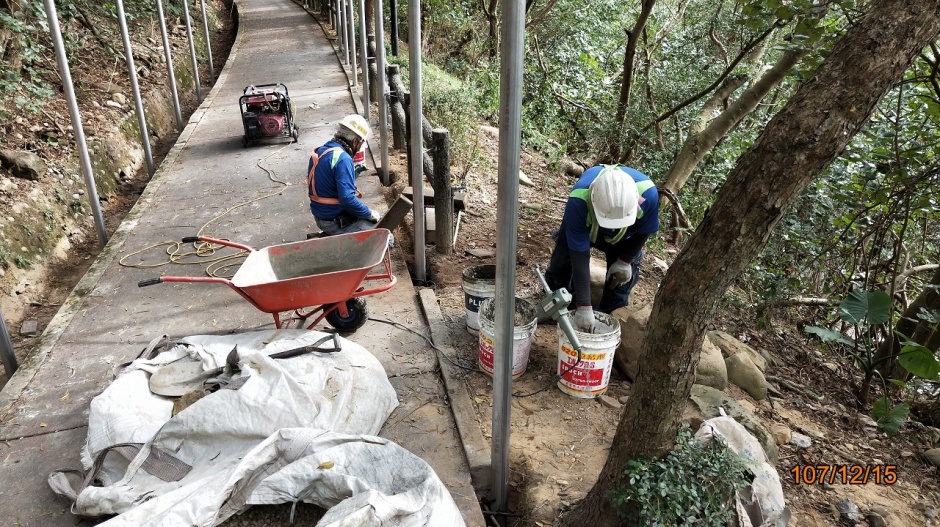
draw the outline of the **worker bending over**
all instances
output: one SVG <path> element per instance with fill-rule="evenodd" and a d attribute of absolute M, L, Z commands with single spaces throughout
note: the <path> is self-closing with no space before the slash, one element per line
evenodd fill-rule
<path fill-rule="evenodd" d="M 628 304 L 630 293 L 638 280 L 644 244 L 650 236 L 659 230 L 659 195 L 654 183 L 643 173 L 622 165 L 599 165 L 586 170 L 574 186 L 569 196 L 560 228 L 554 236 L 556 243 L 545 275 L 546 281 L 552 290 L 566 286 L 573 295 L 573 303 L 576 307 L 574 319 L 575 325 L 580 331 L 592 333 L 595 328 L 595 317 L 591 302 L 590 275 L 590 250 L 592 246 L 605 253 L 607 269 L 605 286 L 598 310 L 607 314 Z"/>

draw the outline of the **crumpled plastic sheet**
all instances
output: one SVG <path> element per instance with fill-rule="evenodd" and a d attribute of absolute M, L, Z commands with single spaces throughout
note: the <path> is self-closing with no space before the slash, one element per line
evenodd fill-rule
<path fill-rule="evenodd" d="M 360 346 L 341 337 L 341 353 L 310 353 L 287 359 L 271 359 L 267 355 L 313 343 L 327 334 L 315 331 L 277 330 L 232 335 L 188 337 L 152 359 L 137 359 L 91 403 L 88 436 L 80 458 L 86 471 L 112 445 L 141 443 L 141 450 L 129 461 L 109 452 L 97 476 L 104 486 L 88 486 L 79 490 L 72 512 L 87 516 L 117 515 L 100 526 L 176 527 L 180 525 L 215 526 L 252 505 L 305 501 L 328 510 L 317 526 L 334 527 L 465 525 L 451 494 L 426 462 L 389 440 L 375 436 L 398 403 L 397 396 L 377 358 Z M 229 352 L 237 343 L 243 384 L 237 389 L 219 389 L 172 417 L 172 400 L 152 394 L 148 387 L 149 373 L 174 360 L 200 360 L 206 370 L 224 365 Z M 154 454 L 168 455 L 192 467 L 180 480 L 168 482 L 153 474 Z"/>

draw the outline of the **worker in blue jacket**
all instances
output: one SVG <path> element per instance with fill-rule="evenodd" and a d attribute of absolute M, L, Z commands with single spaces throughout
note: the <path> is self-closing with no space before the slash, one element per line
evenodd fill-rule
<path fill-rule="evenodd" d="M 375 228 L 380 218 L 377 212 L 371 209 L 361 201 L 361 193 L 357 190 L 355 182 L 357 176 L 365 166 L 354 166 L 353 157 L 361 148 L 371 133 L 369 122 L 360 115 L 354 114 L 345 117 L 341 120 L 332 139 L 312 152 L 308 165 L 308 194 L 310 201 L 310 209 L 318 226 L 324 235 L 331 235 L 361 231 Z"/>
<path fill-rule="evenodd" d="M 598 310 L 607 314 L 628 304 L 630 293 L 638 280 L 644 245 L 649 237 L 659 230 L 659 195 L 654 183 L 645 175 L 637 170 L 621 165 L 599 165 L 586 170 L 574 186 L 568 198 L 561 226 L 555 237 L 556 243 L 545 275 L 546 281 L 553 291 L 564 286 L 572 292 L 575 309 L 574 324 L 581 332 L 594 332 L 596 321 L 591 302 L 590 279 L 590 249 L 594 247 L 604 252 L 607 266 L 605 286 Z"/>

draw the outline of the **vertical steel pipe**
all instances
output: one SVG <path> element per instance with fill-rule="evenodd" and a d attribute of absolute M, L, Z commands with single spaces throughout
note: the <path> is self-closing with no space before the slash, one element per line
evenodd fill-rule
<path fill-rule="evenodd" d="M 179 99 L 173 63 L 172 50 L 169 43 L 163 7 L 163 0 L 157 0 L 157 7 L 160 27 L 165 58 L 167 64 L 169 83 L 171 89 L 176 121 L 179 133 L 183 131 L 184 126 L 181 113 L 180 101 Z"/>
<path fill-rule="evenodd" d="M 147 163 L 149 175 L 153 176 L 155 169 L 150 142 L 149 133 L 140 92 L 133 55 L 133 51 L 129 36 L 125 13 L 123 4 L 123 0 L 116 0 L 116 6 L 125 53 L 125 60 L 128 70 L 137 117 L 141 141 Z"/>
<path fill-rule="evenodd" d="M 0 308 L 0 354 L 8 381 L 13 375 L 18 367 L 11 339 L 7 328 L 6 321 Z"/>
<path fill-rule="evenodd" d="M 371 121 L 371 112 L 369 76 L 368 48 L 367 44 L 366 25 L 365 0 L 359 0 L 358 6 L 359 8 L 359 36 L 361 56 L 362 82 L 363 90 L 362 94 L 363 112 L 363 116 L 367 121 Z"/>
<path fill-rule="evenodd" d="M 215 79 L 214 66 L 211 47 L 211 41 L 208 23 L 208 17 L 205 0 L 201 0 L 201 6 L 204 32 L 206 43 L 207 59 L 210 72 L 210 85 L 215 83 Z"/>
<path fill-rule="evenodd" d="M 386 79 L 386 63 L 384 43 L 383 14 L 382 0 L 374 0 L 374 6 L 376 49 L 377 94 L 378 112 L 379 118 L 378 127 L 380 134 L 381 167 L 378 171 L 380 179 L 385 186 L 390 185 L 389 174 L 388 133 L 387 127 L 388 113 L 386 95 L 389 91 Z"/>
<path fill-rule="evenodd" d="M 348 56 L 350 56 L 353 75 L 352 86 L 356 87 L 358 86 L 357 63 L 355 40 L 355 21 L 353 6 L 353 0 L 346 0 L 347 37 L 347 41 L 349 45 Z"/>
<path fill-rule="evenodd" d="M 508 0 L 503 3 L 500 60 L 500 90 L 497 213 L 497 226 L 494 355 L 494 388 L 492 418 L 492 455 L 491 460 L 493 471 L 494 509 L 498 512 L 507 512 L 507 502 L 510 467 L 511 380 L 513 356 L 518 213 L 520 152 L 521 146 L 521 117 L 525 5 L 524 0 Z"/>
<path fill-rule="evenodd" d="M 89 202 L 95 221 L 101 245 L 103 246 L 109 241 L 102 213 L 84 133 L 76 99 L 68 62 L 53 0 L 43 0 L 58 65 L 64 93 L 68 104 L 81 165 L 88 193 Z"/>
<path fill-rule="evenodd" d="M 184 13 L 185 17 L 185 23 L 188 39 L 193 70 L 193 73 L 197 96 L 198 102 L 202 103 L 201 83 L 199 75 L 197 58 L 195 49 L 195 45 L 192 30 L 189 9 L 189 5 L 187 0 L 183 0 Z"/>
<path fill-rule="evenodd" d="M 339 24 L 337 28 L 337 35 L 340 41 L 340 48 L 342 55 L 344 65 L 350 65 L 347 38 L 346 13 L 346 0 L 339 0 Z"/>
<path fill-rule="evenodd" d="M 414 243 L 414 266 L 415 278 L 420 282 L 426 282 L 426 230 L 424 196 L 422 115 L 423 115 L 421 75 L 422 70 L 421 43 L 421 0 L 410 0 L 408 6 L 410 101 L 410 136 L 411 150 L 410 163 L 413 193 Z"/>

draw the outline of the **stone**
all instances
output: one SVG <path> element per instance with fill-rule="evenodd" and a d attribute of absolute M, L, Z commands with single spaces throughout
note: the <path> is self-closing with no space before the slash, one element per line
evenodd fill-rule
<path fill-rule="evenodd" d="M 790 443 L 791 438 L 792 434 L 791 430 L 787 426 L 779 424 L 772 424 L 770 430 L 771 433 L 774 438 L 777 445 L 782 445 Z"/>
<path fill-rule="evenodd" d="M 767 396 L 767 382 L 760 368 L 754 364 L 749 356 L 744 353 L 739 353 L 725 359 L 725 363 L 729 382 L 743 389 L 753 398 L 757 400 L 764 400 Z"/>
<path fill-rule="evenodd" d="M 519 174 L 519 184 L 529 187 L 536 187 L 535 183 L 523 172 L 520 169 Z"/>
<path fill-rule="evenodd" d="M 767 365 L 767 360 L 756 350 L 725 332 L 721 331 L 709 331 L 707 334 L 714 344 L 719 347 L 726 358 L 742 353 L 747 354 L 753 363 L 762 372 L 766 371 Z"/>
<path fill-rule="evenodd" d="M 118 109 L 122 109 L 123 107 L 121 104 L 111 100 L 104 102 L 105 106 Z"/>
<path fill-rule="evenodd" d="M 23 322 L 20 329 L 20 335 L 26 337 L 32 337 L 36 335 L 38 331 L 38 321 L 34 320 L 28 320 Z"/>
<path fill-rule="evenodd" d="M 495 257 L 495 251 L 491 249 L 485 248 L 472 248 L 465 251 L 467 255 L 482 259 L 488 258 Z"/>
<path fill-rule="evenodd" d="M 932 446 L 936 446 L 940 445 L 940 429 L 932 426 L 926 426 L 926 432 L 931 445 Z"/>
<path fill-rule="evenodd" d="M 711 387 L 720 390 L 724 390 L 728 382 L 728 374 L 724 359 L 719 348 L 713 344 L 708 338 L 703 339 L 700 361 L 696 369 L 695 384 L 699 384 Z"/>
<path fill-rule="evenodd" d="M 641 351 L 640 347 L 644 337 L 652 306 L 650 303 L 638 308 L 623 307 L 613 311 L 611 315 L 619 322 L 621 329 L 621 340 L 615 352 L 614 365 L 622 374 L 629 378 L 631 382 L 635 381 L 638 369 L 638 364 Z"/>
<path fill-rule="evenodd" d="M 593 257 L 590 262 L 591 302 L 593 306 L 599 306 L 605 287 L 607 269 L 605 261 Z"/>
<path fill-rule="evenodd" d="M 868 524 L 868 527 L 888 527 L 887 520 L 888 515 L 886 511 L 876 506 L 871 509 L 866 516 L 866 520 Z"/>
<path fill-rule="evenodd" d="M 14 176 L 33 181 L 37 181 L 47 172 L 47 167 L 44 161 L 37 155 L 31 152 L 6 149 L 0 149 L 0 166 L 10 169 Z"/>
<path fill-rule="evenodd" d="M 116 93 L 112 93 L 111 98 L 112 101 L 116 102 L 122 106 L 127 103 L 127 99 L 125 95 L 124 94 L 119 92 L 114 92 Z"/>
<path fill-rule="evenodd" d="M 618 400 L 606 395 L 602 395 L 598 397 L 598 401 L 604 406 L 615 409 L 620 409 L 622 405 Z"/>
<path fill-rule="evenodd" d="M 618 400 L 621 405 L 626 404 L 629 399 L 629 396 L 621 396 Z"/>
<path fill-rule="evenodd" d="M 936 448 L 928 450 L 924 453 L 924 457 L 933 465 L 940 468 L 940 448 Z"/>
<path fill-rule="evenodd" d="M 811 438 L 799 433 L 793 432 L 791 435 L 790 444 L 798 448 L 808 448 L 812 446 L 812 442 Z"/>
<path fill-rule="evenodd" d="M 843 519 L 851 521 L 860 521 L 862 518 L 861 512 L 857 505 L 846 499 L 842 499 L 837 502 L 835 506 Z"/>
<path fill-rule="evenodd" d="M 723 408 L 725 414 L 733 418 L 747 429 L 760 443 L 771 464 L 775 464 L 779 454 L 775 440 L 768 430 L 764 427 L 756 416 L 744 408 L 733 399 L 723 392 L 711 387 L 695 384 L 691 390 L 690 396 L 692 403 L 692 410 L 698 410 L 703 420 L 719 416 Z M 683 421 L 694 422 L 696 415 L 689 412 L 689 404 L 683 414 Z"/>

